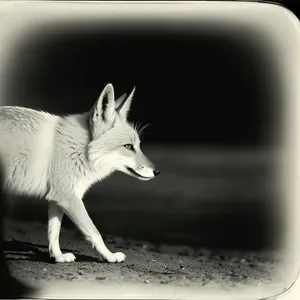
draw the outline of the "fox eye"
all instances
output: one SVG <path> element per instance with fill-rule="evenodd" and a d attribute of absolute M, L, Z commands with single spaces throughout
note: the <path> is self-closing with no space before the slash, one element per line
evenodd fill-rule
<path fill-rule="evenodd" d="M 128 150 L 134 150 L 133 145 L 131 144 L 127 144 L 123 146 Z"/>

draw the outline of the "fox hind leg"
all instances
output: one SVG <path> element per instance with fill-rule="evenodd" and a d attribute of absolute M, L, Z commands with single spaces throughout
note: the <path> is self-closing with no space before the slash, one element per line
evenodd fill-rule
<path fill-rule="evenodd" d="M 48 205 L 48 235 L 49 249 L 50 257 L 54 258 L 55 262 L 71 262 L 75 261 L 76 257 L 71 253 L 62 253 L 60 248 L 59 241 L 59 237 L 61 228 L 61 224 L 64 213 L 53 201 L 50 201 Z"/>

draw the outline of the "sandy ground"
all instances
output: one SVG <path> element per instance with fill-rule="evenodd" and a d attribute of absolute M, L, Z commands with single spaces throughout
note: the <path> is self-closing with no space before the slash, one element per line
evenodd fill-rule
<path fill-rule="evenodd" d="M 72 225 L 63 227 L 61 234 L 61 247 L 64 252 L 73 252 L 77 259 L 72 263 L 57 264 L 50 260 L 48 255 L 46 218 L 47 212 L 46 205 L 28 204 L 18 208 L 19 215 L 24 221 L 7 219 L 6 247 L 5 252 L 12 275 L 25 282 L 43 287 L 40 295 L 49 299 L 69 297 L 96 298 L 164 298 L 188 298 L 187 291 L 195 291 L 196 299 L 210 299 L 202 293 L 209 290 L 215 295 L 216 290 L 221 291 L 221 299 L 225 299 L 224 292 L 229 293 L 246 288 L 256 293 L 256 299 L 278 294 L 286 287 L 292 283 L 290 278 L 283 279 L 282 263 L 284 255 L 279 251 L 264 252 L 211 250 L 214 243 L 220 245 L 224 242 L 249 245 L 256 240 L 265 236 L 261 232 L 274 225 L 265 222 L 272 219 L 267 215 L 277 210 L 274 202 L 264 202 L 265 197 L 273 200 L 272 191 L 268 183 L 268 159 L 260 153 L 253 156 L 244 154 L 239 156 L 235 153 L 223 157 L 218 154 L 198 154 L 197 149 L 172 151 L 166 156 L 166 150 L 150 149 L 151 155 L 163 171 L 158 180 L 144 184 L 128 176 L 116 174 L 90 191 L 85 202 L 92 219 L 101 232 L 114 232 L 116 236 L 103 236 L 110 251 L 123 251 L 127 257 L 126 261 L 120 264 L 108 264 L 100 260 L 96 253 Z M 206 244 L 207 248 L 192 248 L 184 245 L 172 246 L 161 243 L 168 241 L 168 234 L 180 234 L 176 239 L 191 245 L 193 238 L 201 238 L 196 244 Z M 138 236 L 144 236 L 149 240 L 157 231 L 160 238 L 151 242 L 140 240 Z M 281 227 L 280 219 L 276 217 L 276 229 Z M 248 296 L 248 293 L 239 293 L 238 299 Z M 121 238 L 130 234 L 134 239 Z M 189 236 L 184 238 L 182 234 L 189 232 Z M 237 199 L 234 203 L 227 199 Z M 119 222 L 111 222 L 112 217 Z"/>
<path fill-rule="evenodd" d="M 162 245 L 155 247 L 147 242 L 128 240 L 118 237 L 105 237 L 106 244 L 113 251 L 123 251 L 127 256 L 127 260 L 120 264 L 111 264 L 102 262 L 97 256 L 96 252 L 88 245 L 78 233 L 76 229 L 62 229 L 61 238 L 61 246 L 64 252 L 73 252 L 77 258 L 75 263 L 54 263 L 49 259 L 48 254 L 46 235 L 46 226 L 37 222 L 28 222 L 6 219 L 6 245 L 5 254 L 12 274 L 19 279 L 30 284 L 57 282 L 90 282 L 104 284 L 141 284 L 151 286 L 191 287 L 204 288 L 216 288 L 228 291 L 247 286 L 257 288 L 271 286 L 276 286 L 279 293 L 285 286 L 278 276 L 276 270 L 280 263 L 280 257 L 270 253 L 237 252 L 211 251 L 207 249 L 193 249 L 183 246 L 174 246 Z"/>

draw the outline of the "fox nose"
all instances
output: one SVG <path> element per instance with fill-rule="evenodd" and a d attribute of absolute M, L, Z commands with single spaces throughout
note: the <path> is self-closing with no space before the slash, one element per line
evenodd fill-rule
<path fill-rule="evenodd" d="M 160 171 L 157 169 L 156 169 L 153 171 L 154 175 L 155 176 L 156 176 L 160 174 Z"/>

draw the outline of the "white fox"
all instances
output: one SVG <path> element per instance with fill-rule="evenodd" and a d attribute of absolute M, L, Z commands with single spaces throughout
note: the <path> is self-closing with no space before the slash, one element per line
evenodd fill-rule
<path fill-rule="evenodd" d="M 55 262 L 70 262 L 75 260 L 75 256 L 71 253 L 62 253 L 59 244 L 59 236 L 64 212 L 71 219 L 104 260 L 111 262 L 122 262 L 126 257 L 122 252 L 111 253 L 107 248 L 99 232 L 88 215 L 82 199 L 85 193 L 92 184 L 103 179 L 115 171 L 119 171 L 135 177 L 141 180 L 150 180 L 160 173 L 141 151 L 139 133 L 135 127 L 126 120 L 132 101 L 135 89 L 133 89 L 129 96 L 125 94 L 115 101 L 113 85 L 109 83 L 104 88 L 91 111 L 80 114 L 58 116 L 32 109 L 14 106 L 0 106 L 0 153 L 4 168 L 5 190 L 18 194 L 36 196 L 47 199 L 49 203 L 48 237 L 50 257 L 54 258 Z"/>

